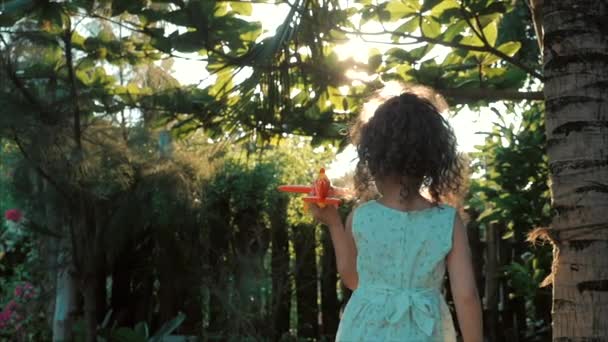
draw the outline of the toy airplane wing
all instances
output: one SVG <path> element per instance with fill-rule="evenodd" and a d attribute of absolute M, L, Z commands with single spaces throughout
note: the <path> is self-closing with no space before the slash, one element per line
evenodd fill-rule
<path fill-rule="evenodd" d="M 341 204 L 341 200 L 338 198 L 330 197 L 322 198 L 315 196 L 307 196 L 302 198 L 302 200 L 306 203 L 316 203 L 323 207 L 327 205 L 333 205 L 337 207 Z"/>
<path fill-rule="evenodd" d="M 278 187 L 279 192 L 280 191 L 294 193 L 303 193 L 308 194 L 312 192 L 313 191 L 313 187 L 309 186 L 299 185 L 283 185 Z"/>
<path fill-rule="evenodd" d="M 334 187 L 332 186 L 328 192 L 328 196 L 335 197 L 353 197 L 354 195 L 354 191 L 350 189 L 346 188 L 342 188 Z"/>

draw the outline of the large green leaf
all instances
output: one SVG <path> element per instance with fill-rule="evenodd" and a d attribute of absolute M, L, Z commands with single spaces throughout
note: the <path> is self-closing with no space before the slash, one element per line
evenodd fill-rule
<path fill-rule="evenodd" d="M 512 42 L 508 42 L 504 43 L 497 47 L 497 51 L 498 50 L 507 55 L 511 57 L 515 55 L 520 49 L 521 48 L 521 44 L 520 42 L 510 41 Z"/>
<path fill-rule="evenodd" d="M 415 31 L 419 28 L 419 23 L 420 21 L 418 17 L 414 17 L 398 27 L 395 31 L 395 32 L 406 33 L 411 33 Z"/>
<path fill-rule="evenodd" d="M 421 30 L 422 35 L 427 37 L 434 38 L 438 37 L 441 33 L 441 25 L 437 20 L 432 17 L 428 16 L 424 16 L 422 19 L 422 23 L 420 28 Z"/>
<path fill-rule="evenodd" d="M 497 21 L 492 21 L 484 27 L 482 31 L 485 38 L 490 46 L 494 46 L 496 42 L 498 32 L 497 29 Z"/>
<path fill-rule="evenodd" d="M 112 332 L 111 341 L 120 342 L 146 342 L 145 336 L 142 336 L 135 331 L 129 328 L 121 327 Z"/>
<path fill-rule="evenodd" d="M 420 11 L 423 12 L 427 11 L 434 8 L 439 4 L 446 1 L 442 0 L 423 0 L 422 5 Z"/>
<path fill-rule="evenodd" d="M 382 62 L 382 55 L 380 51 L 376 48 L 374 48 L 369 51 L 368 56 L 368 65 L 371 71 L 376 71 L 381 64 Z"/>
<path fill-rule="evenodd" d="M 419 12 L 420 6 L 417 1 L 401 0 L 390 0 L 386 5 L 386 9 L 390 14 L 390 20 L 394 21 L 414 15 Z"/>
<path fill-rule="evenodd" d="M 448 26 L 444 33 L 442 35 L 444 40 L 448 42 L 452 41 L 465 30 L 468 26 L 468 25 L 465 20 L 460 20 L 455 23 Z"/>
<path fill-rule="evenodd" d="M 231 9 L 237 13 L 241 15 L 247 16 L 251 16 L 253 8 L 251 3 L 242 1 L 234 1 L 230 3 L 230 5 Z"/>
<path fill-rule="evenodd" d="M 454 9 L 458 9 L 460 8 L 460 4 L 455 0 L 444 0 L 440 1 L 436 1 L 436 4 L 432 7 L 431 14 L 433 17 L 438 18 L 442 17 L 447 10 Z"/>

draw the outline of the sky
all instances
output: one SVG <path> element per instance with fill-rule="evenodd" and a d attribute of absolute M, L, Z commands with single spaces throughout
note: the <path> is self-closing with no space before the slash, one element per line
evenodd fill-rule
<path fill-rule="evenodd" d="M 498 117 L 488 108 L 475 111 L 465 108 L 457 112 L 448 112 L 449 120 L 456 134 L 460 151 L 470 152 L 475 150 L 474 146 L 483 144 L 485 136 L 476 132 L 486 132 L 491 130 L 492 122 Z M 254 4 L 252 17 L 261 22 L 264 32 L 260 39 L 272 35 L 287 15 L 289 8 L 286 4 L 277 5 L 261 4 Z M 202 84 L 213 82 L 213 79 L 208 79 L 201 83 L 201 79 L 206 73 L 203 63 L 184 59 L 176 59 L 173 66 L 174 76 L 183 84 Z M 352 57 L 361 62 L 367 62 L 369 48 L 375 48 L 384 51 L 392 46 L 385 44 L 372 44 L 364 42 L 361 38 L 352 37 L 351 40 L 337 49 L 339 56 L 344 59 Z M 354 147 L 349 146 L 342 153 L 338 154 L 335 161 L 327 167 L 327 173 L 330 178 L 336 178 L 353 169 L 356 164 L 356 153 Z M 428 55 L 441 58 L 449 49 L 439 47 L 431 51 Z M 373 26 L 368 30 L 373 31 Z"/>

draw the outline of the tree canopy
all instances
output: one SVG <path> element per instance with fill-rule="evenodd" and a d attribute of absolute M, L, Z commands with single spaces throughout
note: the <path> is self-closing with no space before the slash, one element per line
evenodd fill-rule
<path fill-rule="evenodd" d="M 3 110 L 24 112 L 24 120 L 38 117 L 55 123 L 63 117 L 75 122 L 100 116 L 119 118 L 127 113 L 154 113 L 161 123 L 169 124 L 177 135 L 201 128 L 213 139 L 235 138 L 267 141 L 284 133 L 313 136 L 316 142 L 341 139 L 341 133 L 370 91 L 380 86 L 379 80 L 396 80 L 433 86 L 456 104 L 480 105 L 495 100 L 541 99 L 536 84 L 542 79 L 538 49 L 528 8 L 523 2 L 485 1 L 421 1 L 416 0 L 358 1 L 347 7 L 338 0 L 284 2 L 291 8 L 273 36 L 261 38 L 262 24 L 251 16 L 254 4 L 247 1 L 79 1 L 61 2 L 17 0 L 5 4 L 0 19 L 2 29 L 3 73 L 8 89 L 17 89 L 16 96 L 3 97 Z M 205 70 L 191 70 L 212 81 L 196 86 L 181 86 L 171 81 L 160 88 L 136 75 L 142 67 L 159 68 L 180 57 L 204 61 Z M 352 37 L 360 37 L 366 41 L 385 41 L 395 46 L 385 50 L 370 49 L 368 64 L 340 58 L 335 47 Z M 348 70 L 380 75 L 372 80 L 354 80 L 346 75 Z M 79 128 L 71 134 L 79 145 Z M 51 88 L 64 91 L 50 96 Z M 450 48 L 441 52 L 437 47 Z"/>

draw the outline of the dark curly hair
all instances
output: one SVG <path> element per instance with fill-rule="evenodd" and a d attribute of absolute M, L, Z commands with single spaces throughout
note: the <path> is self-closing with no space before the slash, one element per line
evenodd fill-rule
<path fill-rule="evenodd" d="M 421 186 L 427 187 L 433 202 L 438 203 L 443 198 L 459 192 L 463 183 L 464 162 L 458 153 L 455 135 L 449 123 L 440 113 L 440 108 L 445 106 L 445 101 L 437 94 L 425 87 L 416 87 L 384 100 L 368 120 L 364 112 L 351 129 L 351 141 L 356 147 L 359 159 L 354 179 L 360 198 L 374 191 L 375 185 L 374 180 L 386 176 L 401 176 L 401 196 L 404 200 L 409 194 L 420 191 Z M 379 94 L 375 94 L 378 102 Z"/>

